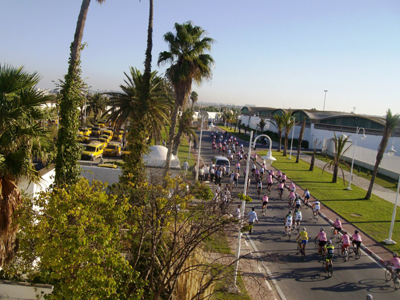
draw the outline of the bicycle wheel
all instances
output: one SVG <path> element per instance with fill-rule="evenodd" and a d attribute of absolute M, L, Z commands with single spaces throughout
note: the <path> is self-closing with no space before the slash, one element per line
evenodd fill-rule
<path fill-rule="evenodd" d="M 333 227 L 331 230 L 331 239 L 334 239 L 335 235 L 335 230 Z"/>
<path fill-rule="evenodd" d="M 296 254 L 299 254 L 301 249 L 301 247 L 299 243 L 297 241 L 297 249 Z"/>
<path fill-rule="evenodd" d="M 386 267 L 385 272 L 385 279 L 388 283 L 389 280 L 391 280 L 392 275 L 390 267 Z"/>
<path fill-rule="evenodd" d="M 291 231 L 289 229 L 288 234 L 288 240 L 292 239 L 291 238 Z"/>
<path fill-rule="evenodd" d="M 358 259 L 361 257 L 361 249 L 357 247 L 355 250 L 355 258 Z"/>
<path fill-rule="evenodd" d="M 316 238 L 314 241 L 315 249 L 318 249 L 319 245 L 318 246 L 318 241 Z"/>
<path fill-rule="evenodd" d="M 343 258 L 344 262 L 347 262 L 349 259 L 349 253 L 347 249 L 345 249 L 343 254 Z"/>
<path fill-rule="evenodd" d="M 400 288 L 400 276 L 399 274 L 395 274 L 397 275 L 393 278 L 394 286 L 394 287 L 396 290 Z"/>
<path fill-rule="evenodd" d="M 354 252 L 355 254 L 355 247 L 349 246 L 348 248 L 348 252 L 349 256 L 353 254 Z"/>
<path fill-rule="evenodd" d="M 332 277 L 333 273 L 333 267 L 331 263 L 328 265 L 328 273 L 327 271 L 328 275 L 329 278 Z"/>

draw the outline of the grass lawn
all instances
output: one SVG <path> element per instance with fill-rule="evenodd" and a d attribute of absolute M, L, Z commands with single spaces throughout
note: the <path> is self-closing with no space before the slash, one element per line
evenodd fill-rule
<path fill-rule="evenodd" d="M 281 170 L 287 174 L 290 179 L 303 188 L 308 188 L 313 196 L 319 199 L 325 205 L 362 230 L 378 241 L 381 242 L 388 237 L 394 205 L 374 195 L 368 200 L 362 199 L 366 196 L 366 191 L 356 186 L 352 186 L 352 191 L 344 190 L 348 185 L 343 185 L 343 181 L 339 179 L 338 183 L 332 183 L 332 174 L 325 172 L 323 174 L 321 169 L 314 167 L 314 171 L 308 171 L 310 165 L 303 161 L 295 164 L 295 160 L 289 160 L 279 152 L 274 151 L 273 156 L 278 160 L 272 165 L 276 168 Z M 397 209 L 396 221 L 392 239 L 399 242 L 397 245 L 385 246 L 392 251 L 400 252 L 400 209 Z M 259 156 L 265 155 L 267 151 L 258 151 Z M 356 216 L 352 214 L 357 214 L 362 216 Z"/>
<path fill-rule="evenodd" d="M 237 279 L 237 285 L 239 289 L 240 293 L 238 294 L 231 294 L 226 291 L 227 288 L 232 281 L 233 281 L 231 276 L 227 276 L 225 279 L 220 282 L 216 283 L 214 291 L 216 293 L 212 295 L 211 299 L 214 300 L 251 300 L 251 299 L 246 290 L 244 284 L 242 277 L 238 274 Z M 233 274 L 233 265 L 229 268 L 231 269 L 230 274 Z M 221 267 L 223 267 L 222 264 Z"/>
<path fill-rule="evenodd" d="M 245 141 L 249 141 L 251 135 L 245 134 L 243 129 L 241 129 L 241 133 L 239 135 L 238 130 L 235 133 L 234 128 L 232 128 L 220 125 L 215 125 L 217 126 L 223 130 L 233 134 L 235 136 L 240 139 Z"/>
<path fill-rule="evenodd" d="M 205 250 L 210 252 L 214 252 L 224 254 L 232 254 L 227 238 L 224 232 L 216 232 L 216 233 L 205 240 Z"/>
<path fill-rule="evenodd" d="M 375 183 L 378 184 L 395 192 L 397 191 L 397 180 L 380 174 L 377 174 L 377 175 L 375 179 Z M 367 169 L 362 167 L 358 167 L 355 163 L 353 170 L 353 174 L 354 174 L 365 179 L 370 180 L 372 171 L 370 171 Z M 317 153 L 316 158 L 323 161 L 329 161 L 329 158 L 322 154 L 318 154 Z M 349 167 L 348 169 L 347 166 L 341 163 L 341 167 L 345 170 L 351 171 Z M 349 163 L 350 168 L 351 167 L 351 163 Z"/>

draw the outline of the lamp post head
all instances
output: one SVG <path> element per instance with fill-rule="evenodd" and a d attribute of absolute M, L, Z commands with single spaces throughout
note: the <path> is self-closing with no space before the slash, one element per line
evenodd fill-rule
<path fill-rule="evenodd" d="M 365 133 L 361 136 L 361 140 L 365 140 L 367 136 L 366 137 Z"/>
<path fill-rule="evenodd" d="M 393 144 L 390 150 L 388 150 L 388 156 L 392 156 L 396 153 L 396 149 L 395 151 Z"/>
<path fill-rule="evenodd" d="M 270 151 L 268 151 L 266 155 L 260 158 L 264 159 L 263 160 L 266 167 L 267 167 L 271 166 L 274 161 L 276 161 L 276 158 L 273 157 Z"/>

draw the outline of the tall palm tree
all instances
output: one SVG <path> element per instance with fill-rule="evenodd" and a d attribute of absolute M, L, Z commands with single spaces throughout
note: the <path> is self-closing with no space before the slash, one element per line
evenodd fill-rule
<path fill-rule="evenodd" d="M 44 116 L 40 106 L 44 104 L 52 98 L 49 96 L 44 96 L 42 92 L 39 92 L 34 88 L 39 81 L 39 77 L 37 73 L 29 73 L 24 71 L 23 67 L 16 68 L 6 65 L 0 65 L 0 268 L 12 260 L 16 246 L 16 234 L 18 230 L 18 221 L 15 217 L 14 213 L 18 208 L 21 203 L 21 194 L 17 184 L 22 177 L 34 182 L 40 182 L 40 177 L 32 162 L 32 149 L 34 141 L 38 142 L 39 138 L 45 135 L 44 129 L 37 121 L 42 119 Z"/>
<path fill-rule="evenodd" d="M 283 117 L 280 115 L 274 115 L 272 124 L 274 124 L 277 129 L 278 133 L 279 146 L 278 151 L 279 152 L 281 151 L 282 139 L 282 134 L 285 126 Z"/>
<path fill-rule="evenodd" d="M 335 150 L 334 156 L 323 168 L 322 173 L 325 169 L 329 169 L 334 171 L 333 172 L 332 182 L 335 183 L 337 182 L 337 178 L 339 169 L 341 170 L 343 179 L 343 183 L 345 183 L 344 174 L 343 170 L 340 166 L 341 163 L 349 167 L 346 162 L 342 160 L 342 157 L 345 153 L 351 146 L 351 145 L 346 148 L 345 147 L 347 141 L 349 137 L 350 136 L 342 135 L 338 137 L 334 131 L 334 137 L 330 140 L 334 142 L 334 152 Z"/>
<path fill-rule="evenodd" d="M 191 109 L 194 110 L 194 105 L 198 100 L 198 96 L 197 92 L 193 91 L 192 91 L 190 95 L 190 99 L 192 103 L 192 105 Z"/>
<path fill-rule="evenodd" d="M 303 139 L 306 123 L 306 117 L 303 117 L 302 125 L 299 133 L 297 147 L 296 163 L 299 163 L 299 158 L 301 150 L 301 146 Z"/>
<path fill-rule="evenodd" d="M 180 140 L 183 134 L 187 136 L 192 140 L 197 140 L 197 136 L 195 132 L 196 131 L 196 127 L 192 126 L 193 120 L 194 111 L 192 109 L 188 108 L 182 114 L 179 119 L 178 126 L 178 133 L 175 137 L 174 142 L 173 155 L 177 155 Z"/>
<path fill-rule="evenodd" d="M 378 150 L 376 158 L 376 162 L 374 168 L 371 178 L 370 183 L 365 199 L 370 199 L 371 196 L 375 178 L 377 174 L 379 165 L 380 165 L 384 153 L 387 146 L 387 144 L 391 136 L 392 132 L 399 123 L 400 119 L 400 115 L 398 114 L 393 115 L 390 109 L 389 108 L 387 112 L 385 126 L 383 130 L 382 139 L 378 148 Z"/>
<path fill-rule="evenodd" d="M 91 0 L 83 0 L 78 18 L 73 42 L 71 48 L 68 71 L 65 76 L 64 81 L 61 87 L 60 116 L 60 124 L 57 143 L 56 171 L 55 180 L 56 185 L 60 186 L 77 182 L 80 175 L 80 171 L 77 162 L 80 154 L 80 150 L 76 135 L 79 125 L 79 104 L 82 98 L 84 84 L 81 78 L 80 61 L 80 55 L 83 48 L 82 43 L 83 33 L 85 25 L 86 19 Z M 101 5 L 106 0 L 97 0 Z"/>
<path fill-rule="evenodd" d="M 144 76 L 138 69 L 130 67 L 130 74 L 124 73 L 126 77 L 124 81 L 126 85 L 119 85 L 123 92 L 117 93 L 110 93 L 112 102 L 115 105 L 103 114 L 108 115 L 110 120 L 120 126 L 127 121 L 133 123 L 144 122 L 148 132 L 153 136 L 160 132 L 163 127 L 169 124 L 169 112 L 171 111 L 173 103 L 171 97 L 171 93 L 165 80 L 159 76 L 156 71 L 150 72 L 150 86 L 148 98 L 143 98 L 143 90 L 147 89 Z M 147 109 L 138 109 L 144 107 Z"/>
<path fill-rule="evenodd" d="M 107 100 L 101 93 L 94 93 L 93 95 L 89 96 L 88 97 L 86 105 L 86 114 L 89 115 L 90 113 L 94 113 L 93 114 L 94 119 L 93 120 L 94 124 L 96 124 L 98 120 L 99 115 L 103 113 L 106 110 Z"/>
<path fill-rule="evenodd" d="M 182 24 L 175 23 L 176 34 L 168 31 L 164 36 L 164 40 L 168 43 L 169 51 L 160 52 L 158 60 L 158 65 L 170 63 L 170 67 L 166 71 L 166 75 L 170 81 L 173 87 L 175 95 L 175 106 L 172 114 L 169 134 L 168 153 L 165 168 L 165 176 L 168 172 L 170 167 L 173 143 L 177 120 L 177 116 L 179 109 L 185 106 L 192 88 L 193 81 L 200 85 L 204 79 L 210 79 L 212 75 L 212 68 L 214 61 L 210 55 L 204 52 L 210 50 L 214 40 L 206 36 L 206 32 L 199 26 L 194 26 L 190 21 Z"/>
<path fill-rule="evenodd" d="M 257 125 L 260 129 L 261 133 L 263 133 L 266 123 L 264 119 L 261 119 L 259 123 Z"/>
<path fill-rule="evenodd" d="M 288 143 L 290 132 L 295 124 L 294 118 L 292 118 L 291 113 L 290 111 L 286 112 L 287 111 L 283 112 L 282 117 L 284 125 L 285 134 L 284 141 L 284 145 L 283 156 L 286 156 L 287 154 L 288 147 Z"/>

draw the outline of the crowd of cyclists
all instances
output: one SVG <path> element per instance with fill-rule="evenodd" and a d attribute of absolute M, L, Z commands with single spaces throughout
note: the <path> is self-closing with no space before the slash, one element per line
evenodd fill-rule
<path fill-rule="evenodd" d="M 296 184 L 293 182 L 288 182 L 287 175 L 279 170 L 268 169 L 264 164 L 257 164 L 257 157 L 256 152 L 251 159 L 251 169 L 248 177 L 247 190 L 251 187 L 255 187 L 258 198 L 261 199 L 261 213 L 266 216 L 269 198 L 273 185 L 276 184 L 279 199 L 283 198 L 284 191 L 288 190 L 288 205 L 289 209 L 284 221 L 284 236 L 290 236 L 292 230 L 296 230 L 298 235 L 296 239 L 298 252 L 302 254 L 304 260 L 306 256 L 306 247 L 309 241 L 309 236 L 306 227 L 300 228 L 303 217 L 301 208 L 311 208 L 313 217 L 317 223 L 321 208 L 321 203 L 317 200 L 310 204 L 311 192 L 306 188 L 301 197 L 296 191 Z M 215 190 L 214 200 L 220 202 L 222 206 L 230 201 L 232 192 L 238 187 L 239 179 L 243 177 L 243 184 L 245 179 L 247 171 L 246 167 L 241 166 L 247 162 L 247 154 L 244 149 L 244 145 L 233 136 L 226 133 L 212 133 L 213 140 L 212 145 L 212 151 L 227 157 L 231 164 L 231 173 L 226 175 L 225 166 L 217 167 L 212 164 L 208 166 L 206 165 L 201 167 L 210 169 L 204 172 L 205 175 L 199 180 L 207 180 L 214 168 L 212 180 L 218 186 Z M 360 257 L 362 238 L 358 230 L 355 230 L 354 234 L 350 235 L 343 228 L 340 218 L 338 216 L 332 225 L 332 229 L 330 233 L 326 233 L 323 227 L 320 228 L 319 233 L 315 236 L 314 241 L 317 248 L 316 252 L 324 263 L 324 272 L 332 272 L 332 263 L 334 256 L 335 242 L 338 250 L 338 256 L 343 257 L 344 261 L 348 260 L 350 252 L 354 252 L 356 259 Z M 400 273 L 400 260 L 395 252 L 392 259 L 388 263 L 393 273 Z M 249 233 L 252 234 L 252 226 L 254 222 L 258 222 L 257 214 L 254 208 L 248 215 L 248 220 L 250 227 Z M 229 183 L 222 189 L 221 182 L 221 177 L 229 175 Z M 240 204 L 236 209 L 236 217 L 240 220 Z M 263 190 L 263 181 L 266 186 Z M 218 174 L 216 179 L 214 174 Z"/>

